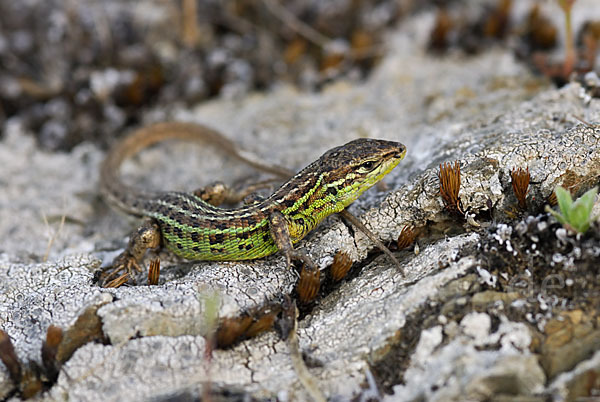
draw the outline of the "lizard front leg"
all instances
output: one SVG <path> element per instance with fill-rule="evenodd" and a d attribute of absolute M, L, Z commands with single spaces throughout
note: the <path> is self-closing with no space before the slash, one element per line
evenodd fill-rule
<path fill-rule="evenodd" d="M 315 264 L 309 256 L 303 251 L 294 249 L 291 239 L 288 224 L 288 222 L 283 214 L 278 211 L 274 211 L 269 217 L 269 221 L 270 233 L 278 249 L 285 255 L 287 263 L 287 267 L 291 269 L 291 261 L 296 260 L 300 261 L 306 265 L 306 267 L 312 270 L 316 270 L 317 268 Z"/>
<path fill-rule="evenodd" d="M 131 234 L 128 246 L 120 255 L 116 257 L 111 265 L 112 269 L 102 281 L 104 287 L 117 287 L 124 283 L 129 278 L 133 278 L 133 268 L 141 273 L 140 263 L 147 249 L 151 248 L 155 248 L 161 245 L 161 234 L 159 226 L 154 220 L 146 220 L 142 225 Z M 121 271 L 126 271 L 128 278 L 123 276 L 115 278 Z"/>

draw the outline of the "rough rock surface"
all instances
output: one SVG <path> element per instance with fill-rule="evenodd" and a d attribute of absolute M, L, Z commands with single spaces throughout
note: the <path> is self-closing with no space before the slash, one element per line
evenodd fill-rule
<path fill-rule="evenodd" d="M 361 394 L 382 396 L 372 380 L 374 371 L 380 382 L 388 382 L 385 399 L 394 400 L 414 399 L 457 400 L 464 396 L 481 401 L 498 394 L 527 397 L 585 395 L 581 379 L 598 372 L 598 353 L 592 356 L 595 343 L 570 366 L 551 370 L 535 355 L 535 323 L 514 322 L 507 307 L 525 303 L 520 293 L 493 292 L 496 275 L 481 268 L 484 256 L 461 251 L 477 249 L 491 220 L 503 220 L 516 201 L 511 189 L 510 169 L 528 166 L 532 183 L 528 197 L 531 210 L 540 212 L 555 186 L 570 176 L 586 182 L 597 176 L 600 166 L 600 129 L 579 124 L 574 115 L 591 122 L 600 122 L 600 100 L 589 96 L 577 83 L 558 89 L 532 74 L 507 51 L 497 48 L 473 57 L 435 58 L 422 51 L 435 15 L 429 11 L 416 15 L 389 39 L 390 53 L 364 85 L 335 84 L 318 94 L 304 94 L 285 88 L 239 100 L 219 100 L 177 113 L 171 118 L 204 122 L 223 131 L 237 142 L 270 161 L 298 169 L 329 148 L 357 137 L 388 138 L 407 144 L 408 157 L 385 181 L 386 190 L 372 189 L 351 208 L 384 241 L 395 241 L 405 224 L 435 228 L 420 242 L 419 253 L 402 251 L 397 254 L 407 274 L 404 278 L 384 256 L 367 257 L 372 246 L 366 237 L 333 216 L 301 244 L 324 270 L 341 249 L 362 267 L 360 272 L 325 295 L 299 322 L 300 345 L 324 395 L 341 401 Z M 216 289 L 220 295 L 219 316 L 229 318 L 293 290 L 296 279 L 280 255 L 245 263 L 193 263 L 178 261 L 161 252 L 163 274 L 160 285 L 101 289 L 94 282 L 94 271 L 125 244 L 122 239 L 133 226 L 98 202 L 97 172 L 103 153 L 87 143 L 65 155 L 39 151 L 16 121 L 10 121 L 0 144 L 0 159 L 5 167 L 0 178 L 4 191 L 0 192 L 0 327 L 10 335 L 21 360 L 40 361 L 40 346 L 50 323 L 67 329 L 87 307 L 97 306 L 107 344 L 89 343 L 78 349 L 64 365 L 56 383 L 39 398 L 45 400 L 125 400 L 159 400 L 182 395 L 197 396 L 208 390 L 226 395 L 301 400 L 308 398 L 292 367 L 286 345 L 273 330 L 227 349 L 214 351 L 211 361 L 205 359 L 204 293 Z M 210 150 L 177 145 L 150 150 L 125 166 L 124 174 L 139 185 L 188 189 L 209 183 L 213 177 L 230 183 L 258 177 Z M 459 159 L 462 175 L 461 200 L 470 217 L 465 221 L 446 212 L 439 194 L 438 164 Z M 4 366 L 0 364 L 0 399 L 15 391 Z M 595 336 L 600 325 L 597 315 L 583 321 L 588 328 L 579 336 Z M 403 359 L 389 360 L 398 352 Z"/>

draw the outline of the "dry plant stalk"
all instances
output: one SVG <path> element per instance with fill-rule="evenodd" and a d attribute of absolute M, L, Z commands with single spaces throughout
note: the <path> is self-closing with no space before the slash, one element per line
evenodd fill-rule
<path fill-rule="evenodd" d="M 295 303 L 284 302 L 282 314 L 283 316 L 282 321 L 286 323 L 287 330 L 283 332 L 282 338 L 286 339 L 290 358 L 298 379 L 310 397 L 309 399 L 318 402 L 326 402 L 327 400 L 321 391 L 318 382 L 308 369 L 304 361 L 300 347 L 297 333 L 298 321 L 298 310 Z"/>
<path fill-rule="evenodd" d="M 560 177 L 560 181 L 554 185 L 559 185 L 568 190 L 571 194 L 573 196 L 579 192 L 583 188 L 594 187 L 597 183 L 598 176 L 594 174 L 589 176 L 580 176 L 571 170 L 567 169 L 564 174 Z M 557 205 L 557 200 L 555 191 L 551 191 L 553 192 L 548 196 L 547 203 L 551 206 Z M 594 127 L 597 125 L 585 122 L 580 119 L 584 124 Z"/>
<path fill-rule="evenodd" d="M 296 288 L 300 302 L 304 303 L 308 303 L 315 299 L 318 293 L 320 286 L 320 269 L 310 269 L 303 266 Z"/>
<path fill-rule="evenodd" d="M 524 170 L 520 168 L 513 168 L 510 173 L 511 177 L 511 182 L 514 193 L 518 201 L 519 207 L 522 209 L 526 209 L 526 198 L 530 181 L 530 175 L 528 167 Z"/>
<path fill-rule="evenodd" d="M 21 364 L 17 356 L 12 342 L 10 338 L 6 332 L 0 329 L 0 359 L 4 364 L 8 372 L 10 377 L 15 384 L 19 384 L 21 380 L 22 376 L 22 369 Z"/>
<path fill-rule="evenodd" d="M 46 338 L 42 344 L 41 352 L 42 362 L 45 369 L 45 375 L 52 381 L 56 381 L 62 364 L 57 359 L 58 350 L 63 339 L 63 332 L 61 328 L 51 324 L 47 329 Z"/>
<path fill-rule="evenodd" d="M 64 213 L 61 217 L 60 223 L 58 228 L 51 236 L 48 241 L 46 250 L 42 260 L 44 262 L 48 261 L 48 257 L 54 242 L 60 234 L 64 226 L 66 218 L 67 217 Z M 45 225 L 50 230 L 50 226 L 47 218 L 45 214 L 41 214 Z"/>
<path fill-rule="evenodd" d="M 560 185 L 570 192 L 572 197 L 578 192 L 580 188 L 588 182 L 587 180 L 583 180 L 579 179 L 578 181 L 573 181 L 569 180 L 570 185 L 564 182 Z M 555 191 L 551 191 L 553 192 L 548 196 L 547 202 L 550 206 L 555 207 L 558 203 L 557 197 Z"/>
<path fill-rule="evenodd" d="M 181 13 L 182 15 L 182 41 L 186 46 L 190 47 L 194 47 L 198 42 L 199 37 L 199 33 L 197 17 L 197 0 L 183 0 Z"/>
<path fill-rule="evenodd" d="M 443 200 L 446 209 L 450 212 L 464 214 L 459 196 L 461 180 L 460 175 L 460 165 L 458 161 L 455 161 L 453 166 L 448 162 L 441 164 L 440 163 L 438 177 L 440 181 L 440 194 Z"/>
<path fill-rule="evenodd" d="M 352 265 L 352 261 L 350 257 L 345 253 L 341 251 L 339 251 L 334 255 L 334 259 L 332 264 L 330 270 L 333 280 L 337 282 L 346 276 Z"/>
<path fill-rule="evenodd" d="M 155 258 L 150 262 L 149 266 L 148 277 L 148 285 L 158 285 L 159 278 L 160 276 L 160 260 L 159 258 Z"/>
<path fill-rule="evenodd" d="M 274 323 L 277 316 L 277 311 L 262 312 L 258 317 L 255 317 L 251 325 L 247 329 L 245 335 L 250 338 L 255 336 L 272 328 Z"/>
<path fill-rule="evenodd" d="M 252 323 L 252 317 L 245 315 L 240 317 L 226 318 L 222 320 L 217 331 L 216 338 L 218 348 L 225 348 L 231 345 L 243 336 Z"/>
<path fill-rule="evenodd" d="M 548 196 L 547 203 L 547 204 L 553 207 L 557 205 L 557 199 L 556 195 L 554 191 L 552 191 L 552 193 Z"/>
<path fill-rule="evenodd" d="M 417 231 L 409 225 L 405 225 L 402 229 L 397 241 L 398 250 L 401 250 L 407 248 L 414 243 L 417 236 Z"/>
<path fill-rule="evenodd" d="M 565 60 L 563 66 L 563 71 L 564 77 L 568 77 L 568 76 L 574 69 L 577 57 L 576 55 L 572 29 L 572 23 L 571 19 L 572 11 L 572 7 L 576 0 L 558 0 L 558 4 L 563 11 L 565 20 L 565 35 L 566 33 L 565 44 L 566 48 L 565 53 Z"/>

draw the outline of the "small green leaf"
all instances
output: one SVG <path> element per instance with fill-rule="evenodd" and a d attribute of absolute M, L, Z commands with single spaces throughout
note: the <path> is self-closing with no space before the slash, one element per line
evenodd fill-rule
<path fill-rule="evenodd" d="M 589 214 L 582 205 L 578 205 L 573 207 L 570 213 L 570 220 L 569 222 L 573 229 L 581 233 L 585 232 L 589 227 Z"/>
<path fill-rule="evenodd" d="M 591 217 L 591 213 L 597 193 L 597 188 L 593 188 L 580 197 L 580 198 L 573 203 L 570 213 L 571 224 L 578 232 L 583 233 L 589 228 Z"/>
<path fill-rule="evenodd" d="M 555 190 L 556 195 L 561 214 L 567 222 L 571 222 L 570 214 L 573 202 L 570 192 L 559 185 Z"/>
<path fill-rule="evenodd" d="M 570 192 L 559 186 L 555 190 L 560 210 L 560 214 L 547 206 L 546 211 L 550 213 L 564 226 L 569 229 L 582 233 L 588 230 L 591 222 L 591 214 L 598 190 L 597 188 L 592 188 L 574 202 L 573 201 Z"/>
<path fill-rule="evenodd" d="M 594 204 L 598 189 L 599 188 L 595 187 L 589 190 L 578 199 L 575 201 L 573 207 L 577 207 L 578 205 L 582 205 L 585 209 L 587 211 L 588 215 L 591 214 L 592 209 Z"/>

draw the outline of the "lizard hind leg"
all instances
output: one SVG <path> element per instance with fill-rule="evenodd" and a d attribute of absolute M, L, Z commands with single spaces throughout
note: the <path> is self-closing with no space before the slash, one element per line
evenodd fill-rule
<path fill-rule="evenodd" d="M 142 270 L 140 263 L 147 249 L 152 248 L 158 248 L 161 244 L 161 233 L 160 228 L 156 221 L 152 220 L 145 220 L 142 225 L 131 234 L 127 248 L 118 256 L 114 259 L 112 264 L 102 281 L 102 287 L 118 287 L 133 277 L 134 269 L 140 273 Z M 124 271 L 123 275 L 116 276 Z"/>
<path fill-rule="evenodd" d="M 244 197 L 242 201 L 243 201 L 244 205 L 255 205 L 265 200 L 266 199 L 262 196 L 256 193 L 250 193 Z"/>
<path fill-rule="evenodd" d="M 200 198 L 204 201 L 214 206 L 219 206 L 227 202 L 231 196 L 232 190 L 225 185 L 224 183 L 217 181 L 205 187 L 194 190 L 192 193 L 196 196 Z"/>
<path fill-rule="evenodd" d="M 196 190 L 191 193 L 200 198 L 204 201 L 214 206 L 220 206 L 224 204 L 234 205 L 242 202 L 246 205 L 256 204 L 264 199 L 255 192 L 258 190 L 272 187 L 274 180 L 267 180 L 253 184 L 241 190 L 236 190 L 228 186 L 221 182 L 217 181 L 205 187 Z"/>

